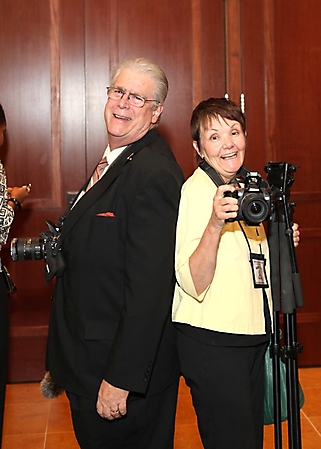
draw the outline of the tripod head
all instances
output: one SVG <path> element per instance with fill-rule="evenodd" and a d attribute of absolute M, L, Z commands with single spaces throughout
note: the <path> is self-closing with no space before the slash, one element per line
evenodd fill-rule
<path fill-rule="evenodd" d="M 269 223 L 269 242 L 271 258 L 271 273 L 272 293 L 275 310 L 280 310 L 281 305 L 280 300 L 282 295 L 282 307 L 283 313 L 292 313 L 295 308 L 303 306 L 303 299 L 293 240 L 292 220 L 295 203 L 289 203 L 290 195 L 290 188 L 294 181 L 294 173 L 298 167 L 285 162 L 280 162 L 274 163 L 270 162 L 265 168 L 265 172 L 268 174 L 267 180 L 271 189 L 272 209 L 271 219 Z"/>
<path fill-rule="evenodd" d="M 294 181 L 294 174 L 298 166 L 295 166 L 286 162 L 269 162 L 264 169 L 267 174 L 267 181 L 271 189 L 272 215 L 271 220 L 279 222 L 284 221 L 288 218 L 290 222 L 286 224 L 290 227 L 293 214 L 294 203 L 289 203 L 290 189 Z"/>
<path fill-rule="evenodd" d="M 269 162 L 264 169 L 267 174 L 267 180 L 272 189 L 274 187 L 279 189 L 280 191 L 285 192 L 291 187 L 294 181 L 294 177 L 293 173 L 295 172 L 298 167 L 290 164 L 286 162 Z"/>

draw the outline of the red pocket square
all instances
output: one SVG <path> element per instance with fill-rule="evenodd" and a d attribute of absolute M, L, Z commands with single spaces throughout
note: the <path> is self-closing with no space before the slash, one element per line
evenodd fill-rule
<path fill-rule="evenodd" d="M 96 216 L 109 217 L 115 217 L 115 214 L 112 212 L 102 212 L 95 215 L 98 215 Z"/>

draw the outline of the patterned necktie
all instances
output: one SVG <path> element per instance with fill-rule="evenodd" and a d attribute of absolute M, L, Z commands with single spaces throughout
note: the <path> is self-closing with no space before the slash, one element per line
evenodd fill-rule
<path fill-rule="evenodd" d="M 88 184 L 86 191 L 87 191 L 99 180 L 108 164 L 106 157 L 104 157 L 97 165 L 93 173 L 90 181 Z"/>

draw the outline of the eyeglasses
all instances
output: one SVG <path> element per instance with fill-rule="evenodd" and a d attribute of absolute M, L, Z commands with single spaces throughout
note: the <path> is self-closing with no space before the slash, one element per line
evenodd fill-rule
<path fill-rule="evenodd" d="M 119 100 L 119 99 L 123 98 L 124 95 L 127 95 L 127 98 L 130 105 L 141 108 L 145 105 L 146 102 L 154 102 L 159 103 L 159 101 L 158 100 L 150 99 L 146 99 L 143 97 L 137 94 L 133 93 L 128 93 L 121 89 L 122 88 L 112 87 L 107 87 L 107 94 L 108 98 L 115 100 Z"/>

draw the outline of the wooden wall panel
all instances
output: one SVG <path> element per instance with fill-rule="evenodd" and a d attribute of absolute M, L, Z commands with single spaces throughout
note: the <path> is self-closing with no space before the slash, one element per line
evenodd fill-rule
<path fill-rule="evenodd" d="M 167 0 L 160 3 L 152 3 L 147 0 L 138 0 L 134 2 L 127 0 L 115 3 L 117 10 L 113 12 L 119 19 L 120 26 L 113 35 L 117 52 L 114 56 L 115 62 L 131 57 L 148 57 L 156 61 L 163 69 L 168 76 L 170 87 L 159 130 L 169 141 L 178 160 L 187 176 L 192 172 L 195 166 L 195 154 L 192 148 L 189 127 L 189 123 L 193 107 L 202 99 L 211 95 L 223 95 L 224 88 L 224 22 L 223 2 L 219 0 L 213 1 L 192 0 L 191 2 L 172 2 Z M 201 33 L 197 37 L 194 33 Z"/>
<path fill-rule="evenodd" d="M 193 152 L 190 144 L 189 129 L 189 121 L 192 108 L 193 83 L 192 58 L 192 10 L 190 2 L 185 2 L 184 8 L 179 2 L 165 1 L 161 3 L 138 0 L 134 3 L 130 0 L 125 0 L 117 3 L 117 14 L 122 24 L 117 30 L 118 53 L 117 57 L 118 61 L 131 57 L 147 57 L 156 61 L 165 72 L 169 80 L 170 87 L 159 129 L 162 134 L 168 139 L 175 153 L 185 172 L 188 172 L 193 161 Z"/>
<path fill-rule="evenodd" d="M 51 55 L 50 44 L 51 14 L 49 2 L 40 2 L 33 0 L 29 2 L 1 0 L 0 28 L 1 32 L 0 47 L 0 101 L 3 105 L 7 116 L 7 130 L 6 155 L 0 154 L 6 168 L 9 186 L 32 183 L 32 192 L 29 199 L 25 202 L 23 209 L 17 216 L 11 230 L 11 238 L 17 236 L 37 236 L 41 230 L 45 228 L 45 218 L 54 219 L 59 206 L 54 195 L 54 174 L 52 170 L 51 121 Z M 10 298 L 10 355 L 11 353 L 9 379 L 13 381 L 34 379 L 40 377 L 44 370 L 44 354 L 46 331 L 50 306 L 50 297 L 52 286 L 46 287 L 43 276 L 43 261 L 11 263 L 7 245 L 2 250 L 2 256 L 9 268 L 13 278 L 18 287 L 18 292 Z M 37 364 L 33 363 L 37 354 Z"/>
<path fill-rule="evenodd" d="M 317 0 L 295 1 L 251 0 L 198 0 L 180 1 L 164 0 L 161 4 L 144 0 L 82 0 L 29 0 L 0 0 L 0 7 L 5 13 L 0 16 L 0 102 L 4 105 L 8 118 L 8 139 L 1 158 L 5 164 L 10 184 L 33 183 L 32 194 L 15 221 L 10 237 L 37 236 L 44 228 L 47 217 L 55 222 L 66 208 L 66 191 L 77 191 L 90 173 L 104 150 L 107 140 L 103 114 L 110 69 L 123 58 L 141 56 L 150 57 L 160 64 L 169 78 L 170 88 L 159 130 L 169 141 L 187 177 L 196 168 L 189 128 L 191 112 L 198 102 L 211 96 L 223 96 L 228 92 L 232 100 L 239 102 L 241 93 L 245 94 L 245 109 L 248 125 L 248 146 L 246 163 L 250 168 L 261 172 L 269 160 L 283 160 L 300 165 L 291 194 L 296 204 L 295 219 L 301 223 L 302 243 L 297 251 L 306 304 L 298 313 L 299 330 L 308 348 L 299 360 L 304 364 L 321 363 L 320 356 L 315 356 L 310 348 L 309 325 L 321 338 L 321 308 L 315 271 L 315 256 L 320 250 L 320 196 L 316 168 L 320 163 L 316 135 L 319 106 L 320 39 L 317 18 L 321 8 Z M 11 263 L 7 246 L 2 253 L 18 286 L 18 291 L 11 299 L 11 355 L 10 380 L 34 380 L 42 376 L 46 333 L 53 285 L 46 286 L 43 279 L 43 261 Z"/>
<path fill-rule="evenodd" d="M 86 1 L 85 6 L 85 74 L 86 80 L 84 101 L 86 105 L 85 109 L 87 173 L 90 174 L 100 159 L 107 144 L 107 136 L 104 118 L 104 109 L 107 98 L 107 94 L 106 87 L 110 85 L 109 80 L 110 69 L 113 64 L 114 54 L 117 53 L 117 45 L 115 41 L 115 31 L 117 27 L 117 22 L 114 11 L 114 1 L 106 2 L 100 2 L 99 9 L 96 2 Z"/>
<path fill-rule="evenodd" d="M 0 99 L 8 115 L 7 157 L 3 158 L 10 179 L 14 184 L 33 183 L 32 194 L 13 224 L 10 237 L 36 237 L 46 228 L 44 220 L 49 219 L 55 222 L 66 208 L 66 192 L 78 190 L 92 170 L 105 148 L 107 141 L 103 114 L 110 69 L 117 63 L 127 57 L 145 56 L 154 59 L 165 71 L 170 81 L 170 90 L 159 130 L 169 141 L 187 176 L 194 170 L 195 164 L 189 129 L 189 122 L 193 106 L 203 98 L 214 95 L 223 96 L 225 91 L 224 42 L 224 3 L 220 0 L 193 0 L 183 3 L 164 0 L 161 5 L 143 0 L 119 2 L 115 0 L 83 1 L 76 0 L 16 1 L 0 0 L 0 8 L 7 13 L 1 16 L 0 41 Z M 10 381 L 41 379 L 44 369 L 45 344 L 53 283 L 46 286 L 43 277 L 44 261 L 13 263 L 10 259 L 7 245 L 3 252 L 3 256 L 18 287 L 18 292 L 10 299 L 11 319 Z"/>
<path fill-rule="evenodd" d="M 61 106 L 60 110 L 61 118 L 61 141 L 62 163 L 62 186 L 63 204 L 66 205 L 65 198 L 67 191 L 79 190 L 87 176 L 86 165 L 86 124 L 85 120 L 86 114 L 86 102 L 85 98 L 86 88 L 85 57 L 84 46 L 85 30 L 84 3 L 77 0 L 69 0 L 67 1 L 59 0 L 60 10 L 59 14 L 60 20 L 60 86 Z"/>
<path fill-rule="evenodd" d="M 245 109 L 248 133 L 248 147 L 246 161 L 246 165 L 263 173 L 263 167 L 269 161 L 285 161 L 301 167 L 295 172 L 295 181 L 291 189 L 291 201 L 296 203 L 294 218 L 301 226 L 301 245 L 295 250 L 303 288 L 305 303 L 304 307 L 297 310 L 298 336 L 304 347 L 304 351 L 297 360 L 301 366 L 321 364 L 321 355 L 312 350 L 314 340 L 321 337 L 321 324 L 320 301 L 317 284 L 315 256 L 321 250 L 320 233 L 320 189 L 317 176 L 313 174 L 320 163 L 320 153 L 315 141 L 319 109 L 318 102 L 313 100 L 321 95 L 318 78 L 321 62 L 321 41 L 316 18 L 321 7 L 318 1 L 312 0 L 303 3 L 298 1 L 292 2 L 286 1 L 282 2 L 265 0 L 259 4 L 255 0 L 239 1 L 241 22 L 240 26 L 242 89 L 245 95 Z"/>
<path fill-rule="evenodd" d="M 295 182 L 292 188 L 294 201 L 297 205 L 295 209 L 295 219 L 300 223 L 302 238 L 301 244 L 297 251 L 299 269 L 302 281 L 305 304 L 298 312 L 298 336 L 304 347 L 304 352 L 299 357 L 300 363 L 306 365 L 321 364 L 321 352 L 315 350 L 315 342 L 321 340 L 321 297 L 318 279 L 319 262 L 318 257 L 321 251 L 321 196 L 318 170 L 321 164 L 321 156 L 318 137 L 320 110 L 321 86 L 319 80 L 319 74 L 321 70 L 321 40 L 319 19 L 321 12 L 321 4 L 318 0 L 292 1 L 286 0 L 282 2 L 274 1 L 275 69 L 275 88 L 276 96 L 275 119 L 275 149 L 277 157 L 300 167 L 295 174 Z"/>
<path fill-rule="evenodd" d="M 265 13 L 264 6 L 264 2 L 258 2 L 254 0 L 249 0 L 245 2 L 240 1 L 241 33 L 241 51 L 242 55 L 241 68 L 241 78 L 242 80 L 241 91 L 244 95 L 245 103 L 245 112 L 247 123 L 247 152 L 245 164 L 248 168 L 260 172 L 262 176 L 265 176 L 264 167 L 270 159 L 269 149 L 267 147 L 265 138 L 266 128 L 265 114 L 266 110 L 265 106 L 266 74 L 265 56 L 273 58 L 273 55 L 266 55 L 265 41 L 266 31 L 264 25 Z"/>
<path fill-rule="evenodd" d="M 1 8 L 4 13 L 1 14 L 1 65 L 7 69 L 1 71 L 1 100 L 7 116 L 8 126 L 8 146 L 10 150 L 3 160 L 6 166 L 9 183 L 13 180 L 17 185 L 32 181 L 33 172 L 37 173 L 47 166 L 50 156 L 50 50 L 48 52 L 50 23 L 50 17 L 48 5 L 34 0 L 28 2 L 28 8 L 23 1 L 10 2 L 6 0 L 2 0 Z M 50 191 L 50 177 L 40 175 L 33 187 L 33 198 L 48 195 Z M 36 171 L 33 161 L 38 161 Z"/>
<path fill-rule="evenodd" d="M 227 91 L 226 80 L 226 55 L 225 32 L 225 15 L 224 2 L 220 1 L 206 0 L 192 0 L 192 19 L 193 27 L 192 42 L 193 60 L 192 58 L 193 80 L 193 108 L 202 100 L 212 97 L 223 97 Z"/>

